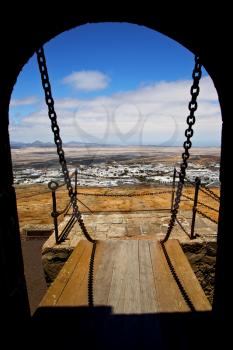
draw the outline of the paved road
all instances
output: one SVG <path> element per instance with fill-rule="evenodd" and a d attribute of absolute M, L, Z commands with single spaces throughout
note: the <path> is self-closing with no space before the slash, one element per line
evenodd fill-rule
<path fill-rule="evenodd" d="M 41 248 L 45 240 L 30 240 L 26 241 L 21 241 L 22 246 L 25 274 L 28 292 L 31 311 L 33 313 L 41 300 L 46 291 L 47 288 L 43 273 L 41 261 Z"/>

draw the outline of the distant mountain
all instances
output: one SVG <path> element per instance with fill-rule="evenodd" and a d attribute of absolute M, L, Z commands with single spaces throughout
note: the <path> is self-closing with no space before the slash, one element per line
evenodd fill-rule
<path fill-rule="evenodd" d="M 14 141 L 11 142 L 11 147 L 12 149 L 16 149 L 32 147 L 54 147 L 54 144 L 50 142 L 44 142 L 37 140 L 31 143 L 20 142 Z"/>
<path fill-rule="evenodd" d="M 91 147 L 103 147 L 106 145 L 95 143 L 88 143 L 82 142 L 70 141 L 68 142 L 64 142 L 64 146 L 69 148 L 70 147 L 88 147 L 86 146 Z"/>
<path fill-rule="evenodd" d="M 44 142 L 37 140 L 35 142 L 29 143 L 13 141 L 11 143 L 11 148 L 13 149 L 17 149 L 33 147 L 41 148 L 56 147 L 56 146 L 54 143 L 50 142 Z M 109 146 L 114 147 L 118 147 L 120 146 L 114 145 L 109 145 L 111 144 L 105 145 L 107 144 L 90 143 L 78 142 L 74 141 L 70 141 L 68 142 L 64 142 L 63 145 L 68 148 L 81 147 L 109 147 Z"/>
<path fill-rule="evenodd" d="M 32 147 L 54 147 L 54 144 L 50 142 L 44 142 L 37 140 L 29 144 L 31 148 Z"/>

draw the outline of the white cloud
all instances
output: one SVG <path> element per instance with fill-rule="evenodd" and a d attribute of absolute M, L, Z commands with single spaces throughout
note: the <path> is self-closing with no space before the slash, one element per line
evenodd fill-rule
<path fill-rule="evenodd" d="M 182 145 L 185 138 L 184 131 L 187 127 L 186 120 L 188 113 L 188 104 L 190 100 L 190 87 L 193 81 L 176 81 L 172 82 L 162 82 L 147 86 L 140 87 L 134 90 L 115 94 L 108 96 L 102 96 L 90 99 L 57 99 L 55 103 L 63 141 L 74 140 L 84 142 L 93 142 L 127 144 L 157 144 Z M 210 78 L 203 77 L 200 84 L 200 94 L 198 98 L 198 109 L 196 113 L 196 123 L 194 127 L 195 132 L 193 139 L 195 145 L 219 144 L 221 132 L 221 116 L 216 91 Z M 21 136 L 25 141 L 25 134 L 31 142 L 36 139 L 47 140 L 52 140 L 50 124 L 47 114 L 47 109 L 39 111 L 21 118 L 19 126 L 12 124 L 11 133 L 13 140 L 20 140 Z"/>
<path fill-rule="evenodd" d="M 74 72 L 62 80 L 63 83 L 66 84 L 70 85 L 76 89 L 85 92 L 89 92 L 104 89 L 108 86 L 110 79 L 107 75 L 99 71 L 87 71 L 83 70 L 85 71 Z"/>
<path fill-rule="evenodd" d="M 29 97 L 18 99 L 12 99 L 10 103 L 10 107 L 25 106 L 36 104 L 38 102 L 38 98 L 35 96 L 31 96 Z"/>
<path fill-rule="evenodd" d="M 78 108 L 81 104 L 82 106 L 82 100 L 75 99 L 69 98 L 65 98 L 63 99 L 59 99 L 55 101 L 56 107 L 56 108 L 65 109 L 71 109 Z"/>

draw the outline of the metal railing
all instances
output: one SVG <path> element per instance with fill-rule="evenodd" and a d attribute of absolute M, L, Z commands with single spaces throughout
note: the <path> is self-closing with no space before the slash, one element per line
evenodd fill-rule
<path fill-rule="evenodd" d="M 60 235 L 59 236 L 58 223 L 58 217 L 63 214 L 65 215 L 63 216 L 67 215 L 68 212 L 72 205 L 71 198 L 69 198 L 69 200 L 67 204 L 63 210 L 59 211 L 57 209 L 57 204 L 56 191 L 58 188 L 64 186 L 62 185 L 64 184 L 60 185 L 55 181 L 51 181 L 48 183 L 48 187 L 51 191 L 52 195 L 52 210 L 51 215 L 53 219 L 54 224 L 54 228 L 55 238 L 56 244 L 58 244 L 63 240 L 64 240 L 65 235 L 67 237 L 69 233 L 69 232 L 77 220 L 76 219 L 74 215 L 70 215 L 72 216 L 63 229 Z M 75 170 L 75 171 L 71 176 L 71 177 L 75 176 L 75 185 L 74 189 L 75 189 L 74 193 L 77 198 L 77 170 Z"/>
<path fill-rule="evenodd" d="M 219 198 L 214 192 L 210 190 L 205 192 L 203 191 L 203 187 L 206 188 L 205 186 L 201 184 L 201 180 L 198 176 L 197 178 L 196 176 L 195 181 L 191 181 L 190 179 L 186 178 L 185 179 L 189 185 L 195 186 L 194 197 L 192 198 L 188 196 L 183 193 L 182 196 L 191 202 L 193 202 L 192 211 L 192 217 L 190 235 L 180 222 L 178 218 L 177 217 L 177 222 L 184 232 L 188 235 L 190 239 L 194 239 L 198 236 L 195 233 L 195 228 L 196 214 L 198 213 L 203 217 L 208 219 L 216 224 L 219 223 L 210 216 L 205 213 L 204 213 L 198 209 L 198 205 L 205 207 L 215 212 L 218 212 L 218 209 L 212 207 L 198 200 L 199 191 L 202 191 L 212 199 L 219 199 Z M 172 212 L 174 205 L 174 198 L 176 187 L 176 176 L 180 173 L 175 169 L 177 168 L 174 168 L 173 177 L 172 187 L 171 204 L 171 212 Z"/>
<path fill-rule="evenodd" d="M 59 211 L 57 209 L 57 202 L 56 193 L 57 189 L 63 186 L 63 184 L 59 184 L 55 181 L 51 181 L 48 183 L 48 187 L 51 191 L 52 195 L 52 209 L 51 216 L 53 217 L 55 238 L 57 244 L 63 241 L 68 235 L 71 229 L 74 225 L 77 220 L 75 216 L 71 215 L 70 219 L 68 221 L 60 234 L 58 228 L 58 217 L 63 214 L 66 215 L 72 206 L 72 203 L 70 197 L 67 204 L 63 210 Z M 175 195 L 176 187 L 176 178 L 179 173 L 174 167 L 172 185 L 172 189 L 168 191 L 149 192 L 135 193 L 93 193 L 77 192 L 77 176 L 78 174 L 77 169 L 72 173 L 71 178 L 74 177 L 74 194 L 77 201 L 78 201 L 92 213 L 93 212 L 87 205 L 77 198 L 77 195 L 91 196 L 106 197 L 133 197 L 153 195 L 153 196 L 167 193 L 171 193 L 171 203 L 170 210 L 172 213 L 174 206 Z M 202 190 L 200 177 L 196 177 L 194 182 L 187 179 L 187 183 L 188 183 L 195 187 L 194 195 L 193 199 L 185 194 L 182 194 L 182 196 L 191 202 L 193 202 L 192 209 L 192 216 L 190 233 L 183 226 L 177 217 L 176 221 L 182 229 L 189 237 L 190 239 L 194 239 L 198 236 L 195 234 L 195 230 L 196 214 L 198 213 L 204 217 L 216 223 L 218 222 L 212 218 L 198 209 L 198 205 L 202 206 L 217 212 L 218 210 L 198 200 L 199 191 Z M 213 197 L 212 190 L 210 195 L 212 199 Z M 204 193 L 208 195 L 208 191 Z"/>

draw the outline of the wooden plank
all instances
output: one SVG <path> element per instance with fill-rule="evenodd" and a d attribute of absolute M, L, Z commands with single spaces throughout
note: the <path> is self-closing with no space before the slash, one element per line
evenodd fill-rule
<path fill-rule="evenodd" d="M 113 307 L 113 313 L 146 313 L 190 311 L 182 296 L 169 268 L 161 246 L 158 241 L 136 240 L 99 241 L 97 244 L 94 265 L 94 305 L 107 305 Z M 89 266 L 93 245 L 87 241 L 84 240 L 79 243 L 62 269 L 55 281 L 48 290 L 40 305 L 41 306 L 75 306 L 88 305 L 88 282 Z M 169 240 L 166 244 L 166 248 L 176 271 L 184 287 L 191 299 L 197 311 L 211 310 L 211 307 L 177 240 Z"/>
<path fill-rule="evenodd" d="M 158 312 L 183 312 L 190 311 L 180 292 L 178 287 L 171 273 L 166 260 L 160 244 L 158 241 L 150 241 L 150 250 L 153 272 L 155 284 L 156 294 L 158 306 Z"/>
<path fill-rule="evenodd" d="M 116 313 L 123 313 L 124 307 L 124 281 L 127 268 L 127 259 L 128 261 L 127 252 L 127 248 L 125 242 L 127 241 L 118 241 L 118 244 L 116 253 L 113 266 L 113 270 L 110 289 L 107 304 L 113 308 L 113 312 Z"/>
<path fill-rule="evenodd" d="M 126 273 L 124 277 L 124 303 L 123 314 L 136 314 L 141 313 L 140 292 L 139 264 L 139 240 L 124 241 L 124 245 L 126 246 L 127 256 L 127 266 Z"/>
<path fill-rule="evenodd" d="M 140 295 L 141 313 L 151 313 L 158 312 L 158 308 L 157 297 L 155 287 L 155 283 L 153 275 L 153 271 L 151 258 L 149 241 L 140 240 L 139 243 L 139 266 L 140 288 Z"/>
<path fill-rule="evenodd" d="M 46 293 L 39 306 L 43 307 L 44 306 L 52 306 L 56 305 L 59 298 L 66 286 L 75 269 L 81 258 L 83 254 L 86 249 L 90 244 L 87 240 L 81 240 L 68 259 L 59 273 L 56 279 L 51 285 L 48 289 Z"/>
<path fill-rule="evenodd" d="M 138 251 L 138 241 L 129 240 L 131 241 L 124 240 L 126 241 L 116 241 L 117 247 L 114 264 L 110 290 L 107 304 L 112 307 L 114 313 L 140 313 L 140 295 L 139 274 Z"/>
<path fill-rule="evenodd" d="M 88 305 L 88 276 L 90 259 L 93 247 L 93 244 L 88 242 L 87 246 L 79 261 L 76 266 L 74 271 L 62 293 L 57 303 L 58 306 L 79 306 Z"/>
<path fill-rule="evenodd" d="M 197 311 L 206 311 L 211 310 L 211 306 L 193 270 L 178 241 L 179 240 L 168 240 L 165 245 L 167 251 L 173 265 L 177 274 L 180 279 L 182 284 L 190 298 L 194 306 Z"/>
<path fill-rule="evenodd" d="M 119 242 L 117 245 L 115 241 L 100 241 L 96 252 L 96 256 L 94 266 L 94 305 L 97 306 L 103 305 L 107 305 L 111 286 L 113 270 L 115 262 L 117 261 L 116 256 L 117 252 L 119 248 Z"/>

